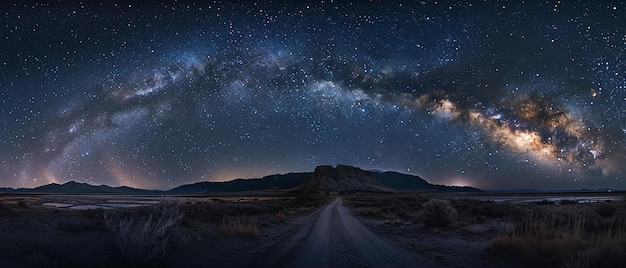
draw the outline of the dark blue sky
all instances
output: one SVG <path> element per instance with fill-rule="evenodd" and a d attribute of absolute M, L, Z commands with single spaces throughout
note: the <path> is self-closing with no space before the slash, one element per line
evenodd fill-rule
<path fill-rule="evenodd" d="M 625 4 L 617 1 L 491 1 L 475 4 L 462 1 L 395 1 L 353 2 L 337 1 L 253 3 L 246 1 L 239 3 L 158 3 L 16 4 L 3 6 L 0 58 L 0 186 L 31 187 L 53 182 L 75 181 L 166 190 L 185 183 L 250 178 L 279 173 L 310 171 L 321 164 L 346 164 L 368 169 L 390 170 L 419 175 L 433 183 L 476 186 L 485 189 L 626 187 L 626 66 L 624 62 L 626 50 Z"/>

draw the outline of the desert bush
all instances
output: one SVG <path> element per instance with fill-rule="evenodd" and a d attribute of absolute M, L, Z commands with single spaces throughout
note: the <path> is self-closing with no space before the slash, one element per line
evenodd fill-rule
<path fill-rule="evenodd" d="M 422 204 L 423 209 L 420 215 L 420 219 L 423 224 L 427 227 L 443 227 L 447 226 L 455 220 L 458 215 L 456 209 L 450 205 L 449 201 L 434 198 Z"/>
<path fill-rule="evenodd" d="M 28 202 L 24 200 L 18 200 L 17 203 L 20 208 L 26 208 L 26 209 L 30 208 L 30 207 Z"/>
<path fill-rule="evenodd" d="M 579 202 L 576 200 L 563 199 L 559 201 L 559 204 L 564 205 L 578 204 Z"/>
<path fill-rule="evenodd" d="M 253 238 L 259 238 L 259 231 L 258 222 L 257 218 L 243 217 L 229 217 L 223 219 L 222 223 L 219 227 L 219 234 L 223 236 L 230 237 Z"/>
<path fill-rule="evenodd" d="M 602 203 L 597 206 L 595 210 L 598 215 L 604 218 L 609 218 L 613 217 L 617 209 L 616 208 L 616 207 L 611 204 L 607 203 Z"/>
<path fill-rule="evenodd" d="M 547 199 L 542 199 L 542 200 L 534 202 L 534 204 L 539 205 L 551 205 L 556 203 L 555 201 Z"/>
<path fill-rule="evenodd" d="M 285 221 L 287 217 L 286 214 L 284 210 L 282 210 L 278 212 L 274 215 L 276 215 L 276 219 L 280 222 L 284 222 Z"/>
<path fill-rule="evenodd" d="M 110 229 L 115 235 L 115 242 L 123 258 L 135 267 L 139 266 L 156 264 L 160 263 L 169 247 L 179 238 L 173 229 L 179 224 L 183 216 L 177 204 L 164 202 L 156 206 L 152 207 L 148 215 L 126 215 L 117 221 L 109 214 L 105 214 L 105 222 Z"/>

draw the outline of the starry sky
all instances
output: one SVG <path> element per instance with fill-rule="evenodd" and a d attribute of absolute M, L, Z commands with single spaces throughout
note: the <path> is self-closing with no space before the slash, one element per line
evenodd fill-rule
<path fill-rule="evenodd" d="M 4 4 L 1 10 L 0 77 L 0 187 L 29 187 L 70 181 L 165 190 L 186 183 L 260 177 L 279 173 L 311 171 L 318 165 L 355 165 L 364 169 L 389 170 L 418 175 L 433 183 L 474 186 L 484 189 L 535 188 L 539 189 L 626 188 L 626 4 L 620 1 L 322 1 L 258 1 L 128 3 L 109 1 L 100 3 Z"/>

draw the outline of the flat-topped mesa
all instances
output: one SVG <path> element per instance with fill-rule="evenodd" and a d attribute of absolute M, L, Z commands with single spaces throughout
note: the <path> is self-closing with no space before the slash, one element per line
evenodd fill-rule
<path fill-rule="evenodd" d="M 337 172 L 336 172 L 335 168 L 329 165 L 321 165 L 316 167 L 313 174 L 312 175 L 327 176 L 332 176 L 330 177 L 336 176 Z"/>
<path fill-rule="evenodd" d="M 383 186 L 380 182 L 367 171 L 364 171 L 356 167 L 344 165 L 339 165 L 335 168 L 328 165 L 316 166 L 314 173 L 303 183 L 295 188 L 295 190 L 306 191 L 322 191 L 331 192 L 354 191 L 391 191 L 387 187 Z"/>
<path fill-rule="evenodd" d="M 337 173 L 338 173 L 340 178 L 344 178 L 349 180 L 352 179 L 356 179 L 357 181 L 369 183 L 379 185 L 382 187 L 384 187 L 377 178 L 373 177 L 369 171 L 364 171 L 357 167 L 342 165 L 338 165 L 336 168 Z"/>

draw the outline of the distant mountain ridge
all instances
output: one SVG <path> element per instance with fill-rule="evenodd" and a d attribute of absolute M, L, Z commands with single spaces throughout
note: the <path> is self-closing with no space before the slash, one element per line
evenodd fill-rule
<path fill-rule="evenodd" d="M 166 191 L 137 189 L 126 186 L 114 187 L 103 185 L 98 186 L 72 181 L 62 184 L 53 183 L 30 189 L 26 188 L 15 189 L 11 188 L 0 188 L 0 192 L 11 193 L 44 193 L 83 194 L 204 194 L 222 192 L 258 191 L 274 189 L 286 191 L 290 190 L 305 191 L 339 192 L 354 191 L 365 191 L 386 192 L 400 190 L 410 190 L 448 192 L 478 192 L 482 190 L 471 187 L 448 186 L 431 184 L 418 176 L 388 171 L 384 172 L 378 171 L 364 171 L 357 167 L 338 165 L 337 167 L 327 166 L 319 166 L 312 172 L 294 173 L 271 175 L 260 178 L 248 179 L 238 179 L 222 182 L 201 182 L 182 185 Z"/>
<path fill-rule="evenodd" d="M 222 182 L 201 182 L 179 186 L 168 191 L 165 193 L 172 194 L 196 194 L 216 192 L 258 191 L 257 190 L 279 189 L 283 190 L 292 188 L 300 184 L 308 178 L 311 173 L 290 173 L 286 174 L 281 174 L 266 176 L 262 178 L 248 179 L 239 179 Z"/>
<path fill-rule="evenodd" d="M 154 194 L 161 193 L 163 191 L 139 189 L 126 186 L 113 187 L 105 185 L 94 185 L 72 181 L 70 181 L 63 184 L 52 183 L 34 188 L 21 188 L 17 189 L 9 188 L 0 188 L 0 192 L 25 193 L 74 193 L 97 194 L 99 193 L 104 194 Z"/>
<path fill-rule="evenodd" d="M 385 172 L 371 172 L 372 176 L 376 177 L 384 185 L 389 188 L 397 190 L 415 190 L 428 191 L 451 192 L 479 192 L 482 190 L 468 186 L 451 186 L 432 184 L 423 179 L 418 176 L 405 174 L 391 171 L 387 171 Z"/>

